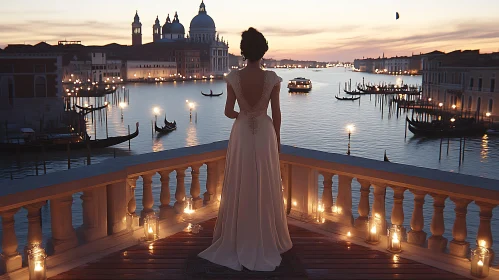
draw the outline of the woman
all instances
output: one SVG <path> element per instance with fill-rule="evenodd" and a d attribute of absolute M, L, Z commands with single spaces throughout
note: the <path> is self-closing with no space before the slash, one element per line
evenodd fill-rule
<path fill-rule="evenodd" d="M 268 49 L 267 41 L 263 35 L 254 28 L 250 28 L 242 33 L 241 53 L 247 62 L 247 66 L 243 70 L 233 71 L 226 77 L 227 87 L 227 96 L 225 115 L 232 119 L 236 119 L 233 125 L 228 146 L 225 176 L 218 217 L 215 228 L 212 245 L 198 256 L 217 264 L 241 271 L 244 267 L 250 270 L 263 271 L 273 271 L 281 262 L 281 254 L 290 249 L 292 245 L 288 230 L 283 200 L 279 161 L 281 116 L 279 100 L 280 84 L 282 80 L 275 72 L 261 70 L 261 60 Z M 272 119 L 266 114 L 270 100 L 272 111 Z M 236 99 L 241 112 L 234 111 Z"/>

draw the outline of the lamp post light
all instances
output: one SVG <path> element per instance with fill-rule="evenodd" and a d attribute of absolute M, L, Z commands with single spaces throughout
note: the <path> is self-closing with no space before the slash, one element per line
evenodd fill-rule
<path fill-rule="evenodd" d="M 192 120 L 192 112 L 195 108 L 195 103 L 191 102 L 188 101 L 190 100 L 186 100 L 187 105 L 188 104 L 190 115 L 190 120 Z"/>
<path fill-rule="evenodd" d="M 351 135 L 355 129 L 355 126 L 352 124 L 348 124 L 346 128 L 348 132 L 348 146 L 347 155 L 350 155 L 350 147 L 351 139 Z"/>
<path fill-rule="evenodd" d="M 121 102 L 120 101 L 119 106 L 121 110 L 121 120 L 123 120 L 123 110 L 126 106 L 126 103 L 125 102 Z"/>
<path fill-rule="evenodd" d="M 451 108 L 455 110 L 457 107 L 454 103 L 451 107 L 453 107 Z"/>
<path fill-rule="evenodd" d="M 155 114 L 155 122 L 157 122 L 157 116 L 160 112 L 160 108 L 158 107 L 154 107 L 153 110 L 154 116 Z"/>

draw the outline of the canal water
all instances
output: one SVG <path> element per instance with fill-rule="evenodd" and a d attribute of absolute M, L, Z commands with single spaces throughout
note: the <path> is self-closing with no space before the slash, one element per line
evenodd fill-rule
<path fill-rule="evenodd" d="M 444 141 L 439 161 L 440 139 L 415 138 L 409 130 L 405 138 L 405 119 L 406 113 L 390 106 L 386 97 L 362 96 L 360 101 L 337 101 L 335 95 L 344 96 L 343 90 L 345 83 L 351 81 L 353 87 L 358 83 L 388 83 L 421 84 L 421 76 L 392 76 L 361 73 L 349 71 L 343 68 L 322 69 L 279 69 L 275 70 L 284 80 L 281 91 L 282 129 L 282 144 L 329 152 L 346 154 L 348 142 L 347 124 L 355 126 L 351 139 L 351 155 L 383 161 L 384 151 L 392 162 L 490 178 L 499 179 L 499 138 L 488 137 L 467 139 L 463 164 L 459 165 L 459 140 Z M 136 121 L 140 123 L 140 133 L 130 144 L 126 143 L 110 148 L 92 152 L 91 163 L 95 164 L 109 158 L 128 156 L 208 143 L 228 139 L 233 121 L 224 116 L 226 86 L 223 81 L 193 81 L 183 82 L 147 84 L 127 84 L 126 89 L 130 92 L 125 97 L 122 91 L 106 97 L 112 105 L 107 110 L 88 117 L 87 126 L 88 134 L 93 138 L 106 138 L 106 114 L 108 136 L 127 135 L 129 126 L 133 133 Z M 2 155 L 0 162 L 0 178 L 8 180 L 12 177 L 16 179 L 36 175 L 35 164 L 39 165 L 39 174 L 44 174 L 40 155 L 26 154 L 19 157 Z M 165 116 L 170 121 L 176 120 L 178 129 L 167 135 L 159 136 L 151 132 L 151 122 L 155 117 L 153 111 L 154 106 L 161 109 L 157 121 L 161 123 Z M 296 77 L 305 77 L 312 79 L 313 89 L 309 94 L 288 93 L 285 82 Z M 65 151 L 46 155 L 47 173 L 68 169 L 68 156 Z M 469 243 L 473 244 L 479 222 L 478 207 L 472 203 L 468 212 Z M 16 217 L 16 224 L 20 245 L 24 246 L 27 232 L 26 210 L 20 210 Z M 454 206 L 449 200 L 445 207 L 446 237 L 452 241 L 451 231 L 454 220 Z M 86 164 L 86 152 L 72 151 L 70 155 L 71 168 L 80 168 Z M 82 224 L 80 194 L 74 194 L 73 223 L 77 227 Z M 405 225 L 409 227 L 413 204 L 411 192 L 405 192 Z M 425 231 L 430 235 L 429 227 L 433 210 L 431 197 L 427 197 L 425 205 Z M 42 209 L 44 237 L 50 237 L 50 216 L 47 205 Z M 495 209 L 492 224 L 496 245 L 499 238 L 499 210 Z M 159 175 L 154 180 L 155 207 L 159 206 Z M 355 211 L 359 200 L 359 185 L 354 180 L 353 193 Z M 387 218 L 389 222 L 393 192 L 387 190 Z M 203 97 L 201 91 L 208 93 L 211 89 L 214 93 L 225 92 L 221 97 Z M 191 118 L 186 100 L 196 104 Z M 141 182 L 139 178 L 137 193 L 139 211 L 141 196 Z M 94 104 L 96 100 L 91 98 L 78 101 L 80 105 L 85 103 Z M 204 166 L 201 175 L 202 187 L 206 177 Z M 117 105 L 122 101 L 127 105 L 122 109 Z M 169 186 L 174 190 L 174 175 Z M 186 176 L 186 187 L 191 185 Z M 337 194 L 337 181 L 333 188 Z"/>

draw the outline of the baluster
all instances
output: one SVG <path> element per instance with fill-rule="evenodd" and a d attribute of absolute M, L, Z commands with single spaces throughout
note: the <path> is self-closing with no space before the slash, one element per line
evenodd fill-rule
<path fill-rule="evenodd" d="M 283 163 L 280 163 L 281 178 L 282 186 L 282 194 L 284 203 L 287 204 L 287 200 L 288 188 L 289 185 L 288 180 L 288 165 Z"/>
<path fill-rule="evenodd" d="M 470 200 L 461 198 L 451 197 L 450 199 L 454 202 L 455 206 L 455 219 L 452 231 L 453 236 L 453 240 L 450 242 L 449 247 L 450 254 L 460 257 L 464 258 L 467 256 L 470 247 L 468 242 L 466 242 L 467 234 L 467 228 L 466 217 L 468 204 L 473 200 Z"/>
<path fill-rule="evenodd" d="M 344 175 L 339 175 L 338 193 L 337 200 L 338 213 L 341 217 L 339 222 L 348 225 L 353 226 L 352 201 L 352 195 L 351 186 L 352 178 Z"/>
<path fill-rule="evenodd" d="M 491 226 L 492 211 L 496 205 L 483 202 L 479 202 L 475 201 L 475 204 L 480 207 L 480 222 L 477 234 L 477 239 L 476 237 L 477 244 L 480 244 L 480 240 L 485 242 L 485 247 L 491 252 L 491 256 L 490 260 L 492 264 L 494 259 L 495 253 L 492 248 L 493 243 L 493 239 L 492 235 Z"/>
<path fill-rule="evenodd" d="M 423 231 L 424 225 L 423 207 L 425 199 L 426 193 L 418 190 L 410 190 L 414 196 L 414 207 L 410 224 L 411 226 L 411 230 L 408 234 L 408 243 L 415 244 L 421 246 L 426 242 L 426 238 L 427 234 Z"/>
<path fill-rule="evenodd" d="M 127 205 L 128 207 L 127 194 L 127 190 L 128 186 L 125 180 L 111 184 L 106 186 L 107 198 L 107 206 L 108 212 L 107 216 L 108 228 L 108 234 L 114 234 L 123 231 L 127 229 L 127 216 L 128 212 Z M 102 213 L 99 217 L 103 217 Z M 95 194 L 101 196 L 101 195 Z"/>
<path fill-rule="evenodd" d="M 169 170 L 165 170 L 163 171 L 159 171 L 160 177 L 161 186 L 160 203 L 161 203 L 160 208 L 160 219 L 173 219 L 175 216 L 175 212 L 173 208 L 170 204 L 171 199 L 171 195 L 169 185 L 170 179 L 169 174 L 172 172 Z"/>
<path fill-rule="evenodd" d="M 28 211 L 27 219 L 28 217 L 28 232 L 27 243 L 26 247 L 32 244 L 42 244 L 42 232 L 40 212 L 41 207 L 45 205 L 47 201 L 43 201 L 32 204 L 23 207 Z"/>
<path fill-rule="evenodd" d="M 360 190 L 361 194 L 359 203 L 358 208 L 359 217 L 355 220 L 355 226 L 358 230 L 362 230 L 362 231 L 366 230 L 366 224 L 368 220 L 369 212 L 369 200 L 370 188 L 371 184 L 369 181 L 359 180 L 358 181 L 361 186 Z"/>
<path fill-rule="evenodd" d="M 77 236 L 72 224 L 72 208 L 73 198 L 70 194 L 69 196 L 62 197 L 50 200 L 51 223 L 52 237 L 49 244 L 50 251 L 52 251 L 56 254 L 58 254 L 73 248 L 78 245 L 78 241 Z"/>
<path fill-rule="evenodd" d="M 434 209 L 432 220 L 430 228 L 432 235 L 428 240 L 428 248 L 435 251 L 442 252 L 446 249 L 447 245 L 447 239 L 442 236 L 445 231 L 445 226 L 444 221 L 443 212 L 445 205 L 445 201 L 448 196 L 446 195 L 435 194 L 431 194 L 434 201 L 433 205 Z"/>
<path fill-rule="evenodd" d="M 216 202 L 216 198 L 215 195 L 218 181 L 217 174 L 218 165 L 217 162 L 208 162 L 207 165 L 207 174 L 206 187 L 206 191 L 203 196 L 205 196 L 203 200 L 205 204 L 210 204 Z"/>
<path fill-rule="evenodd" d="M 127 184 L 129 188 L 130 194 L 130 198 L 128 204 L 128 209 L 127 224 L 130 229 L 134 229 L 138 227 L 139 225 L 139 219 L 135 212 L 136 210 L 136 201 L 135 194 L 136 186 L 136 182 L 138 179 L 138 177 L 130 177 L 132 178 L 127 178 Z"/>
<path fill-rule="evenodd" d="M 192 179 L 191 183 L 190 194 L 192 198 L 193 206 L 194 209 L 198 209 L 202 207 L 203 205 L 203 200 L 200 196 L 200 187 L 199 176 L 200 170 L 199 170 L 202 164 L 196 164 L 191 166 L 191 173 Z"/>
<path fill-rule="evenodd" d="M 381 222 L 381 233 L 382 235 L 386 235 L 386 213 L 385 206 L 386 192 L 386 188 L 387 187 L 376 184 L 372 184 L 374 189 L 374 199 L 373 204 L 372 215 L 379 215 Z"/>
<path fill-rule="evenodd" d="M 184 183 L 185 175 L 185 168 L 178 168 L 180 169 L 176 169 L 176 174 L 177 184 L 176 188 L 175 197 L 176 200 L 174 204 L 174 210 L 175 208 L 177 214 L 181 214 L 184 212 L 185 186 L 185 181 Z"/>
<path fill-rule="evenodd" d="M 406 232 L 404 227 L 402 227 L 404 220 L 404 212 L 403 207 L 404 193 L 406 189 L 407 188 L 399 187 L 392 187 L 392 188 L 394 192 L 393 200 L 393 204 L 391 218 L 391 223 L 392 225 L 396 225 L 400 227 L 402 236 L 406 236 L 405 235 Z"/>
<path fill-rule="evenodd" d="M 325 172 L 321 172 L 321 175 L 324 177 L 323 186 L 322 203 L 324 204 L 324 208 L 325 212 L 329 212 L 330 213 L 332 212 L 333 200 L 333 196 L 332 187 L 333 183 L 332 178 L 333 178 L 333 174 Z"/>
<path fill-rule="evenodd" d="M 142 203 L 143 209 L 141 212 L 141 216 L 142 222 L 146 215 L 153 212 L 153 208 L 154 202 L 152 192 L 152 178 L 154 174 L 150 173 L 152 174 L 144 174 L 140 176 L 143 178 L 143 194 Z"/>
<path fill-rule="evenodd" d="M 15 222 L 14 217 L 15 213 L 20 209 L 16 208 L 1 213 L 2 221 L 2 228 L 3 232 L 2 239 L 2 248 L 3 252 L 0 256 L 1 263 L 4 271 L 8 273 L 16 270 L 22 268 L 22 260 L 21 256 L 17 250 L 18 246 L 18 242 L 16 237 L 15 228 Z"/>

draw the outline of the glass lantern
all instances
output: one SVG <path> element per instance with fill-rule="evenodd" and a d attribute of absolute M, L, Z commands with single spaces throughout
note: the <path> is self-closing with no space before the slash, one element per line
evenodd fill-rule
<path fill-rule="evenodd" d="M 372 216 L 368 218 L 367 224 L 366 243 L 373 244 L 378 244 L 380 240 L 381 229 L 381 225 L 379 216 L 375 215 L 374 217 Z"/>
<path fill-rule="evenodd" d="M 488 249 L 484 247 L 479 247 L 476 249 L 471 251 L 471 275 L 478 278 L 484 278 L 488 276 L 489 274 L 490 257 L 490 253 Z"/>
<path fill-rule="evenodd" d="M 29 280 L 43 280 L 47 279 L 46 274 L 46 254 L 44 249 L 39 246 L 39 244 L 35 244 L 28 250 L 28 258 Z"/>
<path fill-rule="evenodd" d="M 401 231 L 400 227 L 396 225 L 392 225 L 392 227 L 388 230 L 387 243 L 387 250 L 390 252 L 394 253 L 398 253 L 402 251 L 401 238 Z"/>
<path fill-rule="evenodd" d="M 159 235 L 159 218 L 156 214 L 156 213 L 152 212 L 152 213 L 147 214 L 145 218 L 144 219 L 144 226 L 143 224 L 144 232 L 144 237 L 145 241 L 153 241 L 157 239 Z"/>
<path fill-rule="evenodd" d="M 316 214 L 316 221 L 319 223 L 324 223 L 325 221 L 324 214 L 325 210 L 324 205 L 320 199 L 317 205 Z"/>

